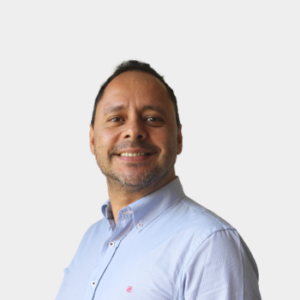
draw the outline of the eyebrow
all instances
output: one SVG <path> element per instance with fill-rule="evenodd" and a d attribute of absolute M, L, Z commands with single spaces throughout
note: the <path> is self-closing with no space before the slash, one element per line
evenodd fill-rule
<path fill-rule="evenodd" d="M 106 114 L 109 114 L 115 112 L 123 110 L 125 110 L 125 106 L 123 105 L 119 105 L 117 106 L 112 106 L 104 110 L 105 115 Z"/>
<path fill-rule="evenodd" d="M 145 107 L 144 105 L 142 109 L 143 111 L 147 110 L 151 110 L 156 111 L 162 114 L 164 114 L 164 110 L 160 107 L 159 106 L 145 105 Z"/>
<path fill-rule="evenodd" d="M 119 111 L 125 110 L 127 108 L 123 105 L 116 105 L 118 106 L 113 106 L 106 109 L 105 109 L 104 113 L 107 114 L 113 113 Z M 144 105 L 141 110 L 143 111 L 147 110 L 151 110 L 156 111 L 162 114 L 164 114 L 165 113 L 163 109 L 158 106 L 148 105 Z"/>

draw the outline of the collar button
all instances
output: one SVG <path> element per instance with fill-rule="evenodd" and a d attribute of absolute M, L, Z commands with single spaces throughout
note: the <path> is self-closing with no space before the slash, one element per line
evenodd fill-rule
<path fill-rule="evenodd" d="M 137 225 L 137 226 L 139 229 L 143 227 L 143 223 L 140 221 Z"/>

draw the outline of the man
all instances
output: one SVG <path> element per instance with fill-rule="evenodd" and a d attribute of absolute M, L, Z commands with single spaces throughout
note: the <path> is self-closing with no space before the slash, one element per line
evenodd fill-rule
<path fill-rule="evenodd" d="M 179 179 L 175 174 L 174 166 L 177 156 L 182 150 L 182 135 L 175 94 L 163 78 L 147 64 L 135 61 L 129 61 L 121 64 L 114 73 L 102 86 L 96 98 L 90 131 L 90 147 L 99 167 L 107 179 L 109 199 L 102 207 L 103 219 L 91 226 L 86 233 L 72 262 L 65 271 L 65 276 L 56 300 L 121 300 L 125 299 L 140 300 L 196 300 L 260 300 L 257 266 L 249 250 L 235 229 L 224 220 L 185 196 Z"/>

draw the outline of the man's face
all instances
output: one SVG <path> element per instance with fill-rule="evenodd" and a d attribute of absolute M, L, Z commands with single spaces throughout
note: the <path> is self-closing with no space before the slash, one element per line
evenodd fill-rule
<path fill-rule="evenodd" d="M 148 73 L 136 71 L 127 71 L 114 78 L 108 85 L 97 107 L 94 126 L 90 131 L 90 146 L 99 166 L 109 183 L 120 183 L 124 186 L 130 186 L 138 190 L 153 184 L 165 184 L 174 179 L 175 175 L 174 166 L 177 154 L 182 151 L 182 141 L 181 128 L 177 128 L 174 104 L 168 95 L 166 87 L 156 78 Z"/>

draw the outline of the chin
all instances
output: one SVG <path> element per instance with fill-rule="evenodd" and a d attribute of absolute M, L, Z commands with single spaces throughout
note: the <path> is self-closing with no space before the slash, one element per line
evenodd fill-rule
<path fill-rule="evenodd" d="M 144 187 L 148 186 L 153 182 L 155 178 L 147 176 L 137 175 L 133 175 L 135 176 L 128 176 L 120 178 L 119 179 L 120 182 L 127 186 L 138 187 Z"/>
<path fill-rule="evenodd" d="M 156 180 L 157 182 L 157 174 L 153 173 L 143 172 L 133 172 L 135 173 L 129 172 L 132 174 L 125 174 L 121 175 L 119 174 L 115 174 L 111 176 L 109 176 L 114 182 L 120 184 L 124 186 L 130 187 L 134 190 L 138 190 L 146 188 L 150 186 L 155 183 Z"/>

